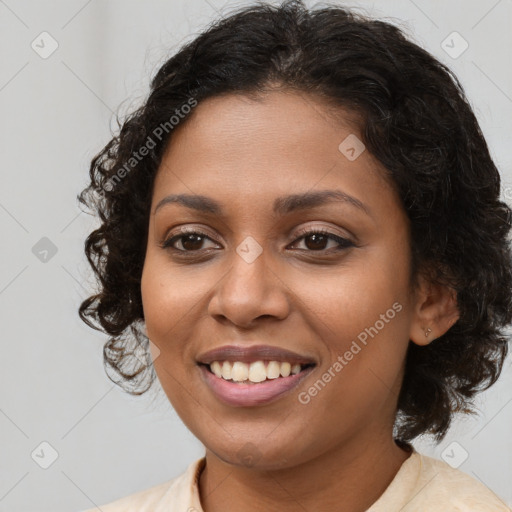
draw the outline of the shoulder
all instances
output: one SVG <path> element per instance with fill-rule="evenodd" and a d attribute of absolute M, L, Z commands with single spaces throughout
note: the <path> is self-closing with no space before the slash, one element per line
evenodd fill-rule
<path fill-rule="evenodd" d="M 83 512 L 131 512 L 156 512 L 172 510 L 176 507 L 184 506 L 188 507 L 190 503 L 195 503 L 198 498 L 196 490 L 196 480 L 199 473 L 202 469 L 204 465 L 204 458 L 196 461 L 190 464 L 184 473 L 170 480 L 124 497 L 111 502 L 107 504 L 88 509 Z"/>
<path fill-rule="evenodd" d="M 109 503 L 100 507 L 89 509 L 83 512 L 98 512 L 99 509 L 103 512 L 129 512 L 133 511 L 144 512 L 153 510 L 156 505 L 172 487 L 173 483 L 178 479 L 176 478 L 163 483 L 129 495 Z"/>
<path fill-rule="evenodd" d="M 403 512 L 437 510 L 441 510 L 453 512 L 512 512 L 510 508 L 491 490 L 478 480 L 458 469 L 453 468 L 446 462 L 416 452 L 412 455 L 417 457 L 418 464 L 418 478 L 409 502 Z"/>

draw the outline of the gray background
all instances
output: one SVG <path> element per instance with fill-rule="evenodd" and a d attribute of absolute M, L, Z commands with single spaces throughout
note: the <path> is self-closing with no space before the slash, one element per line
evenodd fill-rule
<path fill-rule="evenodd" d="M 93 283 L 82 249 L 84 240 L 96 221 L 78 209 L 76 194 L 86 185 L 89 160 L 108 140 L 114 112 L 127 112 L 146 95 L 149 79 L 163 59 L 218 16 L 249 2 L 226 2 L 222 0 L 68 0 L 64 1 L 0 0 L 0 137 L 2 150 L 0 200 L 2 263 L 0 269 L 0 305 L 2 328 L 0 427 L 1 436 L 0 511 L 76 511 L 102 504 L 177 476 L 204 452 L 201 444 L 184 427 L 157 386 L 153 394 L 134 399 L 114 386 L 103 373 L 101 349 L 105 337 L 85 327 L 77 317 L 77 308 Z M 463 83 L 503 177 L 505 198 L 512 199 L 511 150 L 512 114 L 512 2 L 508 0 L 398 0 L 345 2 L 344 4 L 401 25 L 413 39 L 451 67 Z M 510 357 L 500 381 L 477 400 L 481 416 L 458 421 L 437 448 L 424 439 L 415 443 L 416 448 L 431 456 L 456 459 L 459 469 L 479 479 L 512 505 L 512 367 Z M 463 54 L 454 59 L 440 45 L 455 30 L 470 44 Z M 40 57 L 52 47 L 45 30 L 60 46 L 51 56 Z M 456 52 L 463 42 L 453 38 L 447 40 Z"/>

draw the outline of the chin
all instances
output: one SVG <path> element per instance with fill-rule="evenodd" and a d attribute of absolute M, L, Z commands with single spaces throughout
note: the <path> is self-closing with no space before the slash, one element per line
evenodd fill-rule
<path fill-rule="evenodd" d="M 225 463 L 240 468 L 254 469 L 263 471 L 289 468 L 300 464 L 306 461 L 306 457 L 302 454 L 298 452 L 296 438 L 285 445 L 281 442 L 277 441 L 271 445 L 262 441 L 257 440 L 253 441 L 246 439 L 235 442 L 231 439 L 228 446 L 216 446 L 208 447 L 207 450 Z"/>

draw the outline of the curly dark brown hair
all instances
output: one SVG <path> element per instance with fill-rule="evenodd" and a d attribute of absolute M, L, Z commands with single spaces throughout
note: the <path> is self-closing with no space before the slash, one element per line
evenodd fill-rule
<path fill-rule="evenodd" d="M 401 29 L 389 22 L 372 19 L 350 10 L 332 5 L 310 11 L 298 0 L 274 6 L 263 3 L 253 4 L 217 21 L 168 59 L 152 79 L 150 93 L 143 105 L 121 122 L 119 133 L 91 160 L 89 185 L 79 194 L 79 201 L 99 216 L 102 225 L 87 236 L 85 252 L 98 280 L 99 292 L 84 300 L 79 309 L 80 318 L 90 326 L 110 335 L 103 349 L 105 366 L 122 379 L 111 379 L 132 394 L 142 394 L 150 388 L 156 376 L 149 357 L 137 357 L 137 350 L 147 355 L 148 340 L 139 327 L 144 321 L 140 287 L 147 237 L 153 182 L 165 148 L 171 142 L 174 125 L 185 123 L 196 105 L 207 98 L 229 93 L 250 94 L 266 91 L 271 83 L 319 96 L 361 117 L 360 133 L 367 148 L 383 165 L 398 191 L 410 221 L 413 276 L 421 272 L 456 290 L 460 319 L 443 335 L 425 347 L 409 342 L 404 379 L 398 401 L 395 430 L 398 439 L 407 442 L 422 434 L 433 434 L 438 442 L 444 438 L 455 412 L 472 413 L 472 397 L 498 380 L 509 347 L 504 328 L 511 322 L 512 266 L 508 234 L 511 227 L 511 210 L 500 198 L 500 176 L 460 82 L 448 68 L 406 37 Z"/>

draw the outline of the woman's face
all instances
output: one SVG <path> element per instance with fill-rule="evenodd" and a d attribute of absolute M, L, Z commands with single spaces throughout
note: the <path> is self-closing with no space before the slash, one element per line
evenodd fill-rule
<path fill-rule="evenodd" d="M 341 122 L 335 122 L 321 102 L 306 94 L 273 91 L 257 101 L 244 96 L 226 95 L 201 102 L 187 122 L 176 128 L 155 180 L 141 289 L 148 336 L 160 351 L 154 362 L 157 375 L 171 403 L 189 429 L 210 450 L 224 461 L 264 468 L 291 467 L 352 443 L 390 437 L 414 312 L 413 297 L 410 291 L 410 252 L 408 220 L 397 195 L 385 179 L 377 161 L 359 145 L 357 130 L 340 109 Z M 236 379 L 245 379 L 245 363 L 260 361 L 251 368 L 253 380 L 267 379 L 257 384 L 230 382 L 214 374 L 198 361 L 231 361 Z M 234 350 L 205 358 L 207 351 L 227 346 L 246 348 L 263 345 L 271 347 L 261 352 L 242 354 Z M 315 363 L 288 377 L 274 377 L 282 369 L 286 376 L 287 363 Z M 273 349 L 287 349 L 298 356 L 274 353 Z"/>

